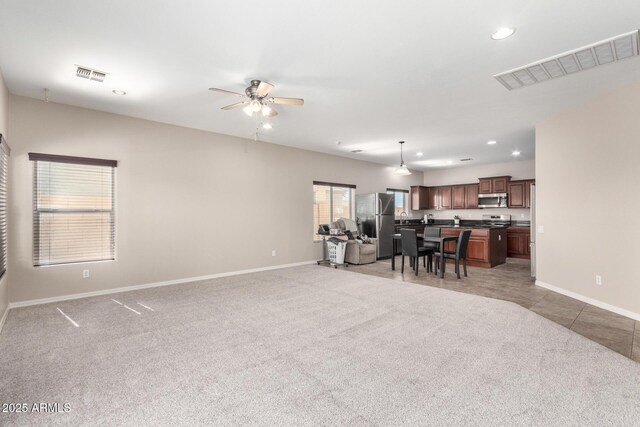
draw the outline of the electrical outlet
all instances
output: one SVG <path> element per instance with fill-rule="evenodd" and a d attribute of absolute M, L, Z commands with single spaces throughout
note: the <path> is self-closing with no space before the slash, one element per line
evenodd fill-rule
<path fill-rule="evenodd" d="M 595 278 L 596 285 L 601 286 L 602 284 L 602 276 L 598 275 L 596 275 Z"/>
<path fill-rule="evenodd" d="M 539 225 L 538 228 L 538 233 L 543 234 L 544 232 L 544 227 L 543 225 Z"/>
<path fill-rule="evenodd" d="M 272 257 L 275 257 L 276 255 L 276 250 L 275 249 L 271 251 L 273 252 L 271 253 Z"/>
<path fill-rule="evenodd" d="M 521 213 L 520 216 L 521 219 L 524 219 L 525 218 L 525 214 L 523 213 Z"/>
<path fill-rule="evenodd" d="M 82 278 L 84 278 L 85 279 L 90 277 L 90 271 L 87 269 L 86 269 L 82 271 Z"/>
<path fill-rule="evenodd" d="M 502 235 L 498 235 L 499 239 L 500 242 L 501 240 Z"/>

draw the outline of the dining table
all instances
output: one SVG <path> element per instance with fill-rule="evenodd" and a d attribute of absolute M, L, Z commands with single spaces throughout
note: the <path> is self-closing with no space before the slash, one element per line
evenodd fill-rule
<path fill-rule="evenodd" d="M 445 250 L 445 243 L 449 241 L 457 242 L 459 236 L 455 235 L 451 236 L 426 236 L 422 233 L 417 233 L 418 243 L 423 244 L 426 242 L 437 243 L 440 253 L 440 258 L 445 262 L 444 254 Z M 395 270 L 395 259 L 399 242 L 401 243 L 401 233 L 397 233 L 393 235 L 393 240 L 391 262 L 391 266 L 392 270 Z M 443 278 L 444 276 L 444 268 L 440 268 L 440 277 Z"/>

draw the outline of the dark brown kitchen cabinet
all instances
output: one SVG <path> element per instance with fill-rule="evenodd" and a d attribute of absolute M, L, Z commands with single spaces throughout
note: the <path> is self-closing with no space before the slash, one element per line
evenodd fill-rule
<path fill-rule="evenodd" d="M 452 197 L 452 209 L 462 209 L 466 208 L 466 186 L 462 185 L 461 185 L 451 187 Z"/>
<path fill-rule="evenodd" d="M 507 253 L 508 257 L 530 259 L 530 229 L 527 227 L 512 226 L 507 228 Z"/>
<path fill-rule="evenodd" d="M 508 189 L 508 184 L 510 180 L 511 176 L 502 176 L 498 177 L 479 178 L 479 194 L 507 193 Z"/>
<path fill-rule="evenodd" d="M 465 185 L 465 208 L 469 209 L 473 209 L 478 208 L 478 203 L 479 185 L 477 184 Z"/>
<path fill-rule="evenodd" d="M 452 187 L 448 186 L 444 187 L 440 187 L 438 188 L 440 207 L 442 209 L 451 209 L 452 207 Z"/>
<path fill-rule="evenodd" d="M 428 191 L 427 187 L 421 186 L 411 186 L 410 188 L 411 206 L 411 210 L 424 210 L 428 209 Z"/>
<path fill-rule="evenodd" d="M 511 208 L 531 208 L 531 184 L 535 183 L 535 180 L 520 180 L 518 181 L 511 181 L 508 186 L 508 206 Z"/>
<path fill-rule="evenodd" d="M 510 177 L 499 177 L 493 179 L 493 192 L 496 193 L 506 193 L 508 190 L 508 182 L 510 181 Z"/>
<path fill-rule="evenodd" d="M 525 208 L 526 206 L 525 190 L 526 186 L 526 181 L 513 181 L 509 183 L 508 190 L 508 207 L 513 208 Z"/>
<path fill-rule="evenodd" d="M 428 190 L 428 209 L 439 209 L 439 193 L 438 188 L 434 187 L 429 187 Z"/>
<path fill-rule="evenodd" d="M 493 190 L 491 178 L 482 178 L 484 179 L 479 179 L 479 193 L 482 194 L 489 194 L 493 193 L 492 188 Z"/>

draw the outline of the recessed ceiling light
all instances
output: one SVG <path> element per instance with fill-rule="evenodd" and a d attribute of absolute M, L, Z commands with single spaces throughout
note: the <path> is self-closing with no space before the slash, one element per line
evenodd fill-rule
<path fill-rule="evenodd" d="M 513 27 L 502 27 L 495 31 L 490 37 L 494 40 L 500 40 L 505 39 L 509 37 L 515 33 L 515 28 Z"/>
<path fill-rule="evenodd" d="M 490 145 L 494 145 L 498 142 L 494 140 L 490 140 L 492 141 L 488 141 L 487 144 Z"/>
<path fill-rule="evenodd" d="M 113 93 L 117 95 L 126 95 L 126 92 L 122 90 L 112 90 Z"/>
<path fill-rule="evenodd" d="M 262 125 L 263 129 L 272 129 L 272 125 L 269 123 L 265 123 Z"/>
<path fill-rule="evenodd" d="M 515 149 L 512 153 L 513 156 L 519 156 L 521 154 L 520 151 L 516 150 Z"/>
<path fill-rule="evenodd" d="M 424 155 L 423 154 L 422 152 L 418 152 L 417 154 L 416 152 L 416 156 L 420 157 Z"/>

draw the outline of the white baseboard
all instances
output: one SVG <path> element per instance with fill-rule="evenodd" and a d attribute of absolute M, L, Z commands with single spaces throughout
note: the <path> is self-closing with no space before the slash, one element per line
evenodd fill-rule
<path fill-rule="evenodd" d="M 65 295 L 47 298 L 28 300 L 10 303 L 5 313 L 5 317 L 9 309 L 50 303 L 111 294 L 163 286 L 179 284 L 199 281 L 219 278 L 239 275 L 293 267 L 314 264 L 318 261 L 308 261 L 272 266 L 236 271 L 220 273 L 203 276 L 185 278 L 166 281 L 121 287 L 81 293 Z"/>
<path fill-rule="evenodd" d="M 6 319 L 8 315 L 10 308 L 10 306 L 8 305 L 5 310 L 0 321 L 0 333 L 1 333 Z"/>
<path fill-rule="evenodd" d="M 536 285 L 561 294 L 592 305 L 635 320 L 640 321 L 640 314 L 588 297 L 582 295 L 544 282 L 538 280 L 534 281 Z"/>

